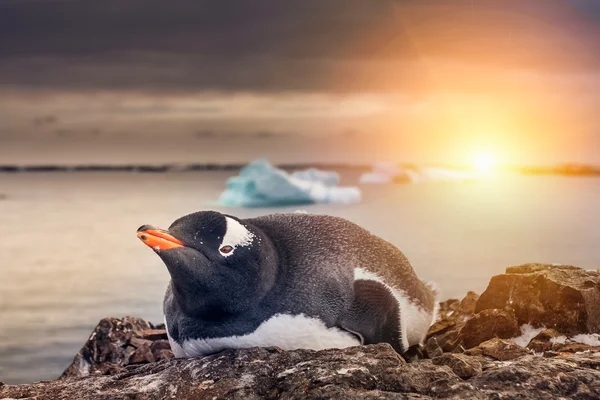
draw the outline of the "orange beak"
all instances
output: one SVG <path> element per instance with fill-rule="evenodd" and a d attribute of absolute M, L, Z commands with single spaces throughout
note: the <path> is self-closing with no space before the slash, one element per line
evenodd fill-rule
<path fill-rule="evenodd" d="M 138 229 L 137 236 L 142 242 L 156 251 L 174 249 L 172 248 L 184 247 L 184 243 L 177 239 L 164 230 L 158 229 L 146 225 Z"/>

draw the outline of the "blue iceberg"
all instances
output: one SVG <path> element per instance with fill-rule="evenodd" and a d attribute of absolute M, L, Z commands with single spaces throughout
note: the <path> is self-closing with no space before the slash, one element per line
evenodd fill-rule
<path fill-rule="evenodd" d="M 295 172 L 291 174 L 272 166 L 267 160 L 260 159 L 250 163 L 241 170 L 238 176 L 230 177 L 227 181 L 226 188 L 219 198 L 219 203 L 226 206 L 245 207 L 264 207 L 298 205 L 321 203 L 349 204 L 359 202 L 362 194 L 357 187 L 337 187 L 341 177 L 335 172 L 318 170 L 313 168 Z"/>

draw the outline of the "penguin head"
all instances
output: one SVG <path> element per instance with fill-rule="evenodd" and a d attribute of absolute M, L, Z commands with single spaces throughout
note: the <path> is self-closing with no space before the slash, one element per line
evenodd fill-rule
<path fill-rule="evenodd" d="M 232 216 L 212 211 L 191 213 L 178 219 L 166 231 L 147 225 L 140 226 L 137 236 L 157 253 L 165 264 L 172 278 L 171 283 L 176 302 L 184 313 L 212 318 L 239 313 L 256 305 L 274 286 L 277 263 L 274 248 L 268 237 L 258 229 Z"/>

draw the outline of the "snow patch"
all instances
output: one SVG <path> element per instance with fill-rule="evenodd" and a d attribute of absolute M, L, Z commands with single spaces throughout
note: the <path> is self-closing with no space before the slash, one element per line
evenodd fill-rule
<path fill-rule="evenodd" d="M 596 347 L 600 347 L 600 334 L 579 334 L 570 338 L 571 341 L 578 343 L 586 344 L 587 345 Z"/>
<path fill-rule="evenodd" d="M 520 328 L 521 332 L 520 336 L 512 338 L 511 340 L 521 347 L 526 347 L 532 339 L 545 329 L 545 327 L 535 328 L 529 324 L 523 324 Z"/>
<path fill-rule="evenodd" d="M 554 344 L 565 344 L 567 340 L 567 337 L 565 336 L 559 336 L 550 339 L 550 342 Z"/>

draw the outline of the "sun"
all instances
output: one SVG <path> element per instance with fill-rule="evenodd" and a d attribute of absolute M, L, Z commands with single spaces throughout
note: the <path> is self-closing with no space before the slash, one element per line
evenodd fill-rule
<path fill-rule="evenodd" d="M 477 173 L 484 174 L 488 174 L 492 172 L 495 168 L 497 164 L 497 160 L 496 156 L 492 152 L 486 151 L 480 151 L 474 154 L 472 162 L 472 166 Z"/>

